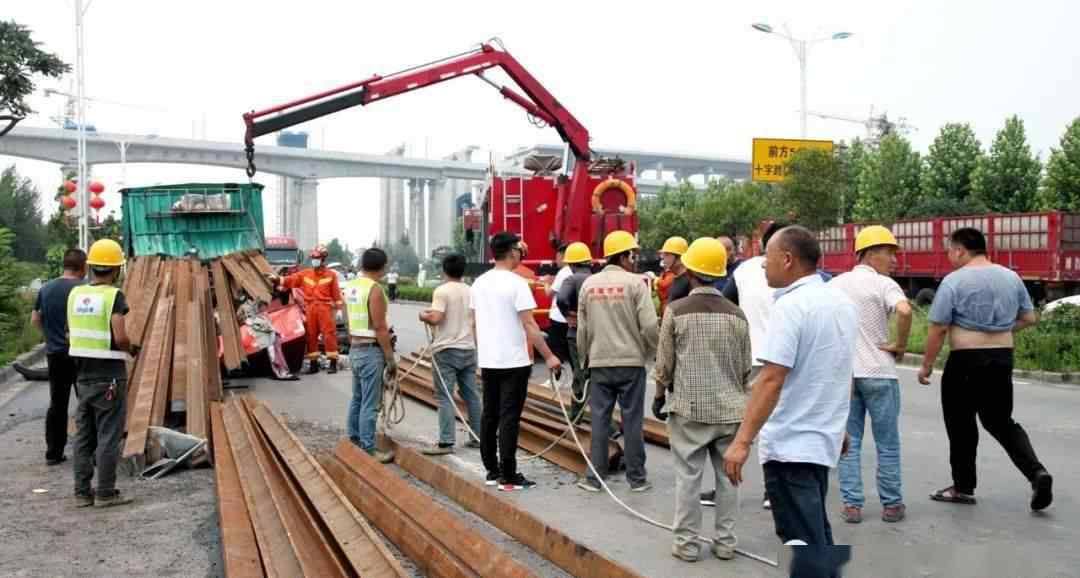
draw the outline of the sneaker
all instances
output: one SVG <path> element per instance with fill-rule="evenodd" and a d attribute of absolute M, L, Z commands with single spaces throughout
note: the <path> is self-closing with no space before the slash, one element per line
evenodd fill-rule
<path fill-rule="evenodd" d="M 889 523 L 895 523 L 903 520 L 906 516 L 906 506 L 903 504 L 896 504 L 898 505 L 885 506 L 882 513 L 882 521 Z"/>
<path fill-rule="evenodd" d="M 700 556 L 700 549 L 695 545 L 691 546 L 684 546 L 686 547 L 672 546 L 671 555 L 685 562 L 692 563 L 697 562 Z"/>
<path fill-rule="evenodd" d="M 586 491 L 594 493 L 598 493 L 602 491 L 601 485 L 587 478 L 583 478 L 578 481 L 576 485 L 580 488 Z"/>
<path fill-rule="evenodd" d="M 439 444 L 421 449 L 421 454 L 432 456 L 445 455 L 454 453 L 453 445 L 445 445 L 441 443 Z"/>
<path fill-rule="evenodd" d="M 644 492 L 648 491 L 652 489 L 652 484 L 646 480 L 639 482 L 630 482 L 630 490 L 633 492 Z"/>
<path fill-rule="evenodd" d="M 311 375 L 319 373 L 319 365 L 317 361 L 313 361 L 309 363 L 305 374 Z"/>
<path fill-rule="evenodd" d="M 536 486 L 535 482 L 529 480 L 519 473 L 511 478 L 500 478 L 499 483 L 498 490 L 506 492 L 524 490 L 529 489 Z"/>
<path fill-rule="evenodd" d="M 842 510 L 841 517 L 846 523 L 853 524 L 861 523 L 862 519 L 861 508 L 849 505 L 845 505 Z"/>
<path fill-rule="evenodd" d="M 123 494 L 118 490 L 109 495 L 104 496 L 96 495 L 93 499 L 93 506 L 95 507 L 102 508 L 128 504 L 134 500 L 131 496 Z"/>
<path fill-rule="evenodd" d="M 54 466 L 59 465 L 63 463 L 67 460 L 66 456 L 62 455 L 58 458 L 47 458 L 45 463 L 49 466 Z"/>
<path fill-rule="evenodd" d="M 1044 470 L 1037 473 L 1032 483 L 1033 493 L 1030 503 L 1031 510 L 1035 511 L 1039 511 L 1044 509 L 1050 505 L 1052 501 L 1052 476 Z"/>
<path fill-rule="evenodd" d="M 734 558 L 735 554 L 735 547 L 718 544 L 712 544 L 711 551 L 715 557 L 722 560 L 730 560 Z"/>
<path fill-rule="evenodd" d="M 763 498 L 762 507 L 763 509 L 767 510 L 771 510 L 771 502 L 768 496 L 767 495 Z"/>
<path fill-rule="evenodd" d="M 498 481 L 501 476 L 499 472 L 489 472 L 486 477 L 485 484 L 487 486 L 494 486 L 498 484 Z"/>
<path fill-rule="evenodd" d="M 715 507 L 715 490 L 711 490 L 700 494 L 700 503 L 702 506 Z"/>
<path fill-rule="evenodd" d="M 75 503 L 77 508 L 80 508 L 94 506 L 95 500 L 93 494 L 75 494 Z"/>
<path fill-rule="evenodd" d="M 385 464 L 393 462 L 394 458 L 394 451 L 388 451 L 376 450 L 370 455 L 380 463 Z"/>

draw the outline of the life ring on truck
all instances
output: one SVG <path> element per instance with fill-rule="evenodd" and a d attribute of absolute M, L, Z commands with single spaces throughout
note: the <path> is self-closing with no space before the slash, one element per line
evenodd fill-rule
<path fill-rule="evenodd" d="M 626 204 L 623 208 L 623 212 L 627 215 L 633 214 L 636 208 L 636 195 L 632 187 L 628 183 L 616 178 L 612 177 L 603 181 L 596 186 L 593 192 L 592 199 L 592 208 L 595 213 L 600 214 L 604 213 L 601 201 L 602 194 L 606 191 L 615 188 L 620 189 L 624 194 L 626 198 Z"/>

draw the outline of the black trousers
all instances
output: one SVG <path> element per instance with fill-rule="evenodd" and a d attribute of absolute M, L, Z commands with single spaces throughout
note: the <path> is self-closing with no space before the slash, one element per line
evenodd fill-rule
<path fill-rule="evenodd" d="M 568 324 L 550 320 L 549 327 L 546 333 L 546 343 L 551 350 L 561 361 L 565 363 L 570 361 L 570 357 L 568 339 Z"/>
<path fill-rule="evenodd" d="M 46 358 L 48 369 L 50 389 L 50 402 L 45 421 L 46 459 L 59 459 L 63 457 L 66 444 L 70 395 L 76 381 L 77 371 L 74 361 L 67 352 L 47 354 Z"/>
<path fill-rule="evenodd" d="M 776 533 L 784 544 L 797 539 L 806 545 L 792 546 L 792 557 L 789 575 L 794 578 L 839 578 L 841 567 L 850 560 L 850 546 L 835 546 L 826 508 L 829 468 L 819 464 L 770 461 L 763 465 L 766 493 L 770 500 Z"/>
<path fill-rule="evenodd" d="M 395 301 L 397 297 L 398 289 L 397 284 L 388 284 L 389 294 L 389 298 L 391 301 Z"/>
<path fill-rule="evenodd" d="M 1013 350 L 1008 348 L 951 351 L 942 376 L 941 399 L 945 424 L 950 446 L 950 461 L 954 486 L 959 493 L 974 494 L 976 486 L 976 460 L 979 435 L 976 416 L 985 428 L 1003 447 L 1014 464 L 1030 482 L 1044 468 L 1038 459 L 1025 430 L 1012 419 L 1013 399 Z"/>
<path fill-rule="evenodd" d="M 500 369 L 482 368 L 481 373 L 483 384 L 483 402 L 481 436 L 481 451 L 483 463 L 488 472 L 500 474 L 503 479 L 513 478 L 517 473 L 516 456 L 521 416 L 526 401 L 531 365 L 518 368 Z"/>

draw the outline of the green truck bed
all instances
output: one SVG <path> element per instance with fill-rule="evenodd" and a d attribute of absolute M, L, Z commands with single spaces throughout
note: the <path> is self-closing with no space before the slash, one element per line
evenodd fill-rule
<path fill-rule="evenodd" d="M 123 239 L 125 251 L 129 256 L 161 255 L 182 258 L 194 248 L 201 259 L 211 259 L 235 252 L 253 249 L 264 250 L 264 223 L 262 205 L 262 185 L 255 183 L 189 183 L 127 188 L 121 190 Z"/>

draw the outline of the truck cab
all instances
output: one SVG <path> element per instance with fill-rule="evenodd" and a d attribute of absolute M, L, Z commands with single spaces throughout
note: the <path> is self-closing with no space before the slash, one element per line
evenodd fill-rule
<path fill-rule="evenodd" d="M 299 269 L 303 259 L 295 238 L 280 236 L 268 236 L 265 241 L 265 255 L 269 263 L 281 274 L 285 275 L 293 273 Z"/>

